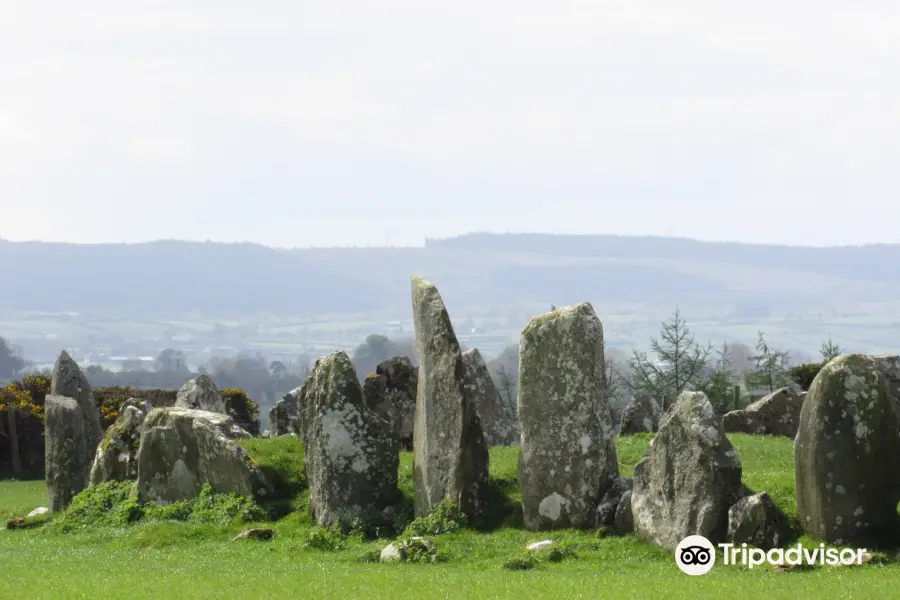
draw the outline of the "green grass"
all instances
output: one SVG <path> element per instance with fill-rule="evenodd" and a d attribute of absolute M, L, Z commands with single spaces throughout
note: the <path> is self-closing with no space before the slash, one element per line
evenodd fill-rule
<path fill-rule="evenodd" d="M 495 506 L 483 525 L 432 536 L 442 561 L 435 564 L 371 564 L 358 559 L 375 557 L 388 540 L 368 541 L 352 534 L 338 543 L 321 543 L 327 536 L 313 526 L 305 510 L 302 471 L 297 465 L 300 447 L 295 437 L 245 442 L 250 454 L 264 469 L 281 477 L 280 495 L 296 510 L 269 524 L 278 533 L 272 542 L 230 542 L 231 537 L 249 524 L 221 526 L 186 522 L 139 523 L 131 526 L 90 528 L 74 533 L 59 533 L 51 528 L 0 532 L 0 598 L 229 598 L 420 598 L 729 598 L 895 598 L 900 569 L 896 563 L 837 568 L 824 567 L 802 572 L 776 573 L 764 568 L 745 569 L 717 565 L 707 576 L 693 578 L 678 572 L 671 554 L 647 544 L 635 536 L 611 537 L 590 531 L 529 532 L 522 528 L 516 477 L 517 449 L 491 449 L 492 490 Z M 745 483 L 755 491 L 767 491 L 789 515 L 794 515 L 792 443 L 786 439 L 732 435 L 732 441 L 743 459 Z M 47 501 L 43 482 L 0 482 L 0 510 L 7 514 L 22 514 Z M 516 570 L 502 566 L 523 557 L 525 544 L 551 538 L 565 549 L 553 563 L 543 554 L 534 569 Z M 630 476 L 651 436 L 623 437 L 617 442 L 621 473 Z M 412 493 L 412 461 L 409 452 L 401 457 L 399 484 L 408 502 Z"/>
<path fill-rule="evenodd" d="M 8 519 L 14 516 L 25 516 L 32 510 L 40 506 L 47 506 L 49 500 L 44 479 L 23 481 L 9 480 L 0 480 L 0 518 Z"/>

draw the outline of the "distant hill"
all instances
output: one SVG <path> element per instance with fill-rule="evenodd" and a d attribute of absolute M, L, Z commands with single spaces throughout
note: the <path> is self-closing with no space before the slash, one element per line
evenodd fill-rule
<path fill-rule="evenodd" d="M 768 305 L 828 307 L 843 301 L 893 301 L 900 293 L 900 244 L 824 248 L 703 242 L 676 238 L 518 234 L 471 234 L 443 240 L 428 240 L 423 248 L 351 248 L 275 250 L 261 245 L 165 241 L 137 244 L 74 244 L 0 241 L 0 278 L 4 283 L 0 309 L 159 316 L 195 312 L 217 317 L 264 313 L 285 315 L 357 313 L 384 309 L 408 313 L 410 275 L 416 272 L 435 280 L 451 307 L 521 303 L 562 304 L 583 300 L 672 306 L 677 303 L 693 302 L 733 306 L 735 310 L 764 311 Z"/>

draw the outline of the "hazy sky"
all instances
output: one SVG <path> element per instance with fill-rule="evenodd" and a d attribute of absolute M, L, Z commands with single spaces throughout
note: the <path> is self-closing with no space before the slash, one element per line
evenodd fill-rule
<path fill-rule="evenodd" d="M 515 0 L 350 0 L 288 1 L 0 0 L 0 237 L 13 240 L 136 241 L 165 238 L 255 241 L 280 246 L 411 244 L 470 231 L 650 234 L 814 245 L 900 240 L 900 2 L 884 0 L 678 0 Z"/>

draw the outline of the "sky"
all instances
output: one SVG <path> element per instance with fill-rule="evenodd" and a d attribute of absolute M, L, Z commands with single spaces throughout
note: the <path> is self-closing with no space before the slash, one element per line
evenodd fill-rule
<path fill-rule="evenodd" d="M 10 240 L 133 242 L 161 239 L 250 241 L 278 247 L 408 245 L 473 231 L 653 235 L 798 245 L 829 245 L 900 241 L 900 3 L 884 0 L 679 0 L 453 0 L 185 1 L 107 0 L 0 0 L 0 237 Z"/>

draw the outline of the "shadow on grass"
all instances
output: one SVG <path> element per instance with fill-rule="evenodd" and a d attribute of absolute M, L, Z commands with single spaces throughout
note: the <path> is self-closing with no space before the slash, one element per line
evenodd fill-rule
<path fill-rule="evenodd" d="M 499 479 L 491 478 L 490 483 L 490 496 L 488 510 L 477 522 L 473 523 L 473 529 L 482 532 L 488 532 L 503 528 L 524 528 L 523 510 L 520 502 L 517 497 L 518 493 L 518 482 L 514 479 Z"/>
<path fill-rule="evenodd" d="M 33 471 L 25 471 L 15 474 L 9 471 L 0 470 L 0 483 L 15 482 L 38 481 L 45 481 L 45 476 L 43 472 Z"/>

